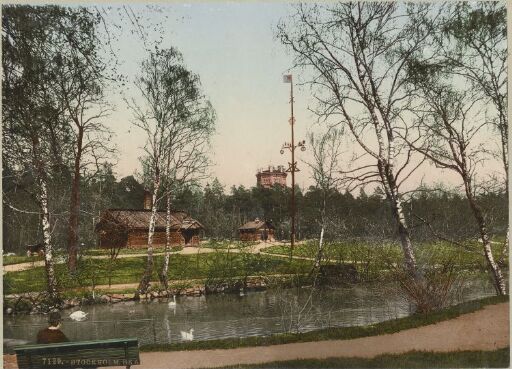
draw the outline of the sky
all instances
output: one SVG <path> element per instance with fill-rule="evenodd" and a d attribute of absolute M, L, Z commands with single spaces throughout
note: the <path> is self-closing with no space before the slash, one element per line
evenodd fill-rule
<path fill-rule="evenodd" d="M 175 46 L 183 55 L 185 63 L 189 69 L 200 76 L 204 91 L 217 113 L 216 132 L 213 138 L 211 155 L 214 165 L 210 170 L 212 179 L 216 177 L 228 188 L 234 185 L 252 186 L 256 184 L 256 169 L 273 165 L 286 165 L 290 155 L 280 155 L 281 144 L 290 140 L 290 126 L 288 122 L 290 115 L 290 84 L 283 83 L 282 77 L 292 65 L 292 58 L 274 38 L 274 28 L 280 19 L 288 13 L 290 5 L 286 3 L 195 3 L 191 4 L 176 4 L 165 6 L 164 13 L 155 13 L 149 20 L 155 22 L 163 21 L 165 32 L 161 48 Z M 116 172 L 120 176 L 130 175 L 140 168 L 138 158 L 142 153 L 143 137 L 141 131 L 131 125 L 132 116 L 119 96 L 112 96 L 116 103 L 116 111 L 111 114 L 107 123 L 116 134 L 115 142 L 119 150 Z M 119 40 L 119 54 L 124 61 L 121 69 L 127 76 L 135 76 L 145 54 L 141 41 L 127 32 Z M 294 90 L 296 126 L 296 139 L 306 139 L 306 132 L 315 120 L 314 115 L 307 109 L 312 100 L 302 88 L 296 86 Z M 303 172 L 297 174 L 297 183 L 303 188 L 312 183 L 302 163 Z M 131 5 L 134 10 L 146 13 L 143 7 Z M 298 158 L 310 161 L 308 151 Z"/>
<path fill-rule="evenodd" d="M 141 22 L 149 32 L 149 39 L 155 39 L 162 36 L 161 48 L 176 47 L 183 55 L 185 64 L 192 71 L 200 76 L 204 92 L 211 102 L 217 114 L 216 132 L 212 140 L 211 158 L 214 164 L 210 169 L 211 175 L 205 182 L 211 182 L 216 176 L 227 190 L 233 185 L 255 186 L 257 169 L 273 165 L 287 165 L 290 154 L 280 155 L 282 143 L 290 141 L 290 126 L 288 122 L 290 115 L 290 85 L 283 83 L 282 75 L 292 73 L 296 82 L 304 78 L 297 71 L 289 72 L 294 60 L 274 36 L 276 25 L 292 11 L 292 4 L 284 2 L 197 2 L 165 4 L 148 10 L 145 5 L 130 4 L 134 13 L 141 16 Z M 118 177 L 131 175 L 140 170 L 139 158 L 143 153 L 142 148 L 145 138 L 143 132 L 131 124 L 133 117 L 119 94 L 112 92 L 108 99 L 116 103 L 116 109 L 105 122 L 115 133 L 114 142 L 119 149 L 118 160 L 115 170 Z M 124 24 L 123 32 L 115 44 L 122 64 L 120 70 L 129 78 L 128 87 L 133 95 L 133 80 L 140 68 L 141 61 L 148 55 L 140 38 L 131 33 L 129 23 L 121 21 L 117 11 L 113 10 L 108 13 L 116 24 Z M 308 87 L 294 86 L 295 134 L 296 140 L 306 139 L 306 132 L 322 130 L 309 108 L 315 104 Z M 427 166 L 410 178 L 408 187 L 412 188 L 420 182 L 434 183 L 443 182 L 456 185 L 459 181 L 453 173 L 436 170 Z M 303 189 L 313 184 L 310 171 L 302 161 L 312 161 L 311 147 L 298 154 L 300 172 L 296 176 L 296 183 Z M 347 156 L 351 151 L 351 143 L 347 140 L 343 145 Z M 159 33 L 158 26 L 164 31 Z"/>

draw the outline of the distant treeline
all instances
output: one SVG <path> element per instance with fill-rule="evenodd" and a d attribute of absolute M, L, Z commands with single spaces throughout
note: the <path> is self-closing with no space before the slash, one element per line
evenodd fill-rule
<path fill-rule="evenodd" d="M 276 187 L 269 189 L 239 186 L 227 189 L 216 179 L 204 187 L 186 188 L 173 195 L 173 209 L 186 211 L 206 227 L 204 237 L 218 239 L 237 239 L 240 225 L 256 218 L 269 220 L 276 226 L 276 238 L 285 240 L 289 239 L 290 225 L 290 188 Z M 444 236 L 451 239 L 479 238 L 478 230 L 466 200 L 462 194 L 425 188 L 418 191 L 403 203 L 412 238 L 419 241 L 435 239 Z M 347 192 L 332 191 L 328 196 L 326 211 L 327 218 L 326 239 L 364 238 L 394 240 L 397 236 L 388 205 L 379 189 L 370 194 L 361 189 L 357 196 Z M 80 242 L 87 248 L 96 246 L 95 224 L 102 210 L 108 208 L 143 209 L 144 185 L 131 175 L 117 180 L 109 165 L 92 176 L 81 180 L 81 191 Z M 15 181 L 9 174 L 9 168 L 4 168 L 3 189 L 3 245 L 6 252 L 24 252 L 26 245 L 41 242 L 38 208 L 33 193 L 34 182 L 29 170 L 21 180 Z M 58 249 L 65 248 L 71 177 L 66 170 L 56 170 L 51 179 L 51 229 Z M 318 238 L 320 233 L 320 224 L 322 192 L 313 186 L 305 191 L 297 190 L 297 237 L 301 239 Z M 508 221 L 506 194 L 502 193 L 487 193 L 478 197 L 485 210 L 492 235 L 505 234 Z M 160 206 L 163 211 L 165 204 L 162 199 Z"/>

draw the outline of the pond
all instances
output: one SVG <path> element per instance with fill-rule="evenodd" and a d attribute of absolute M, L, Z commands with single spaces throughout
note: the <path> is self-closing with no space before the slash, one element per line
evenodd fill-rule
<path fill-rule="evenodd" d="M 80 309 L 88 314 L 87 319 L 81 322 L 72 321 L 68 316 L 78 308 L 63 311 L 63 331 L 70 340 L 74 341 L 126 337 L 137 337 L 141 344 L 178 342 L 184 339 L 182 332 L 192 333 L 194 341 L 234 337 L 261 336 L 285 332 L 304 332 L 321 328 L 366 325 L 410 315 L 413 310 L 400 296 L 393 284 L 387 283 L 375 284 L 363 284 L 340 288 L 312 292 L 310 288 L 277 289 L 255 292 L 246 292 L 241 296 L 237 294 L 219 294 L 196 297 L 176 297 L 176 307 L 170 307 L 167 300 L 160 300 L 84 306 Z M 46 326 L 47 315 L 18 315 L 16 316 L 4 316 L 4 347 L 34 341 L 38 330 Z M 457 296 L 453 298 L 452 304 L 494 295 L 494 289 L 490 283 L 483 279 L 476 279 L 467 283 Z"/>

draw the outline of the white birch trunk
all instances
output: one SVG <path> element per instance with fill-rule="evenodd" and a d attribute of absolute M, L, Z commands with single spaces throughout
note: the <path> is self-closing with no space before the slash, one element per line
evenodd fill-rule
<path fill-rule="evenodd" d="M 501 269 L 494 259 L 491 247 L 490 240 L 487 230 L 487 224 L 480 208 L 473 195 L 471 181 L 467 175 L 463 175 L 466 195 L 475 218 L 479 227 L 484 252 L 488 265 L 493 276 L 494 284 L 496 291 L 498 295 L 507 295 L 506 285 Z"/>
<path fill-rule="evenodd" d="M 391 136 L 390 138 L 388 134 L 388 147 L 389 163 L 383 157 L 379 157 L 378 167 L 379 172 L 384 189 L 392 210 L 392 214 L 398 227 L 398 232 L 406 266 L 409 273 L 416 278 L 420 277 L 418 273 L 416 261 L 409 233 L 400 198 L 396 184 L 393 171 L 394 159 L 390 156 L 395 154 L 394 147 Z M 376 123 L 375 125 L 376 133 L 379 146 L 379 153 L 382 153 L 384 145 L 383 137 Z"/>
<path fill-rule="evenodd" d="M 48 291 L 52 301 L 56 301 L 58 299 L 57 282 L 55 272 L 53 254 L 53 248 L 50 230 L 50 223 L 48 205 L 48 195 L 46 182 L 43 178 L 39 178 L 40 196 L 40 204 L 42 216 L 41 221 L 44 247 L 45 267 L 47 278 Z"/>
<path fill-rule="evenodd" d="M 57 302 L 60 298 L 58 292 L 58 285 L 55 273 L 53 254 L 53 248 L 50 229 L 50 217 L 48 203 L 48 189 L 46 179 L 46 173 L 43 160 L 41 158 L 39 152 L 40 145 L 38 137 L 33 137 L 32 143 L 33 155 L 33 162 L 37 175 L 37 179 L 39 187 L 39 191 L 38 195 L 39 199 L 39 204 L 41 212 L 41 223 L 43 238 L 45 264 L 45 268 L 47 280 L 47 287 L 49 296 L 53 303 Z"/>
<path fill-rule="evenodd" d="M 323 252 L 323 246 L 324 228 L 324 224 L 322 224 L 322 226 L 320 235 L 319 246 L 317 256 L 315 263 L 315 268 L 319 268 L 320 266 L 322 256 Z"/>
<path fill-rule="evenodd" d="M 171 211 L 171 198 L 170 194 L 167 194 L 166 222 L 166 239 L 165 250 L 164 261 L 161 274 L 161 280 L 164 285 L 166 290 L 168 289 L 168 274 L 170 255 L 171 244 L 170 235 Z"/>
<path fill-rule="evenodd" d="M 160 181 L 159 177 L 157 174 L 154 184 L 154 188 L 152 196 L 152 206 L 149 226 L 148 231 L 147 261 L 146 268 L 143 276 L 137 290 L 137 295 L 145 294 L 148 290 L 153 270 L 153 240 L 157 209 L 157 194 L 159 189 Z"/>

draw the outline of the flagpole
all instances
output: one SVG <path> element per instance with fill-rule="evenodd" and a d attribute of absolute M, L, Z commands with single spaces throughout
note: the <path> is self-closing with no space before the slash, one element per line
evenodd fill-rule
<path fill-rule="evenodd" d="M 294 115 L 294 107 L 293 84 L 292 75 L 285 75 L 283 79 L 284 83 L 290 83 L 290 93 L 291 115 L 290 121 L 291 129 L 291 142 L 283 144 L 281 150 L 281 154 L 284 154 L 284 149 L 290 149 L 291 153 L 291 162 L 287 171 L 291 173 L 291 224 L 290 247 L 290 261 L 292 260 L 295 243 L 295 222 L 296 214 L 295 191 L 295 172 L 300 170 L 296 167 L 295 156 L 295 149 L 300 147 L 301 151 L 306 151 L 305 140 L 300 141 L 295 146 L 294 127 L 295 120 Z"/>
<path fill-rule="evenodd" d="M 294 112 L 293 105 L 294 101 L 293 94 L 293 80 L 290 75 L 290 85 L 291 87 L 290 92 L 291 114 L 291 157 L 292 161 L 291 182 L 292 189 L 291 200 L 291 238 L 290 257 L 291 261 L 293 257 L 294 244 L 295 240 L 295 169 L 296 171 L 295 162 L 295 153 L 294 130 Z"/>

